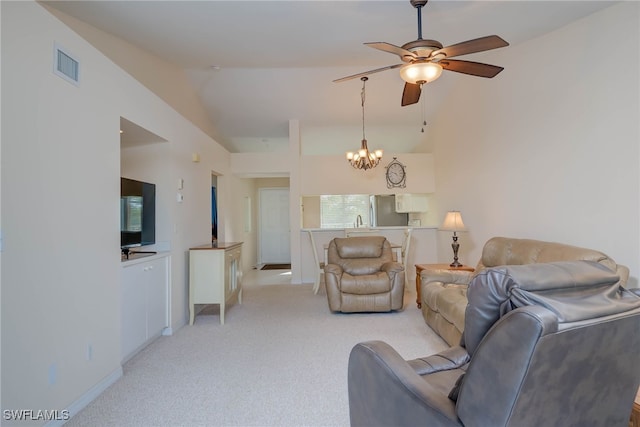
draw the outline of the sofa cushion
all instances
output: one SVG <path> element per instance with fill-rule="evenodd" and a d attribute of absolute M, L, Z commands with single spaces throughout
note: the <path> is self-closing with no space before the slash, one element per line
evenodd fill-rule
<path fill-rule="evenodd" d="M 374 294 L 388 292 L 391 290 L 391 282 L 386 272 L 378 272 L 373 274 L 359 275 L 352 275 L 347 273 L 343 273 L 340 284 L 340 288 L 341 292 L 345 293 L 363 295 Z"/>
<path fill-rule="evenodd" d="M 363 236 L 361 237 L 337 238 L 334 239 L 339 257 L 343 259 L 366 258 L 377 258 L 381 257 L 384 243 L 386 239 L 382 236 Z"/>
<path fill-rule="evenodd" d="M 370 259 L 366 258 L 364 259 L 347 259 L 341 260 L 340 265 L 345 273 L 352 275 L 368 275 L 376 273 L 381 271 L 382 265 L 384 265 L 384 259 Z"/>
<path fill-rule="evenodd" d="M 520 265 L 525 264 L 580 260 L 597 262 L 606 266 L 615 273 L 618 265 L 605 254 L 595 250 L 577 247 L 565 244 L 527 239 L 517 239 L 501 237 L 494 237 L 486 242 L 483 248 L 481 259 L 476 270 L 484 268 L 506 265 Z"/>
<path fill-rule="evenodd" d="M 459 331 L 464 331 L 464 314 L 467 303 L 467 285 L 443 284 L 439 282 L 427 283 L 422 290 L 424 303 L 430 307 L 433 311 L 439 313 L 445 320 L 454 325 Z"/>

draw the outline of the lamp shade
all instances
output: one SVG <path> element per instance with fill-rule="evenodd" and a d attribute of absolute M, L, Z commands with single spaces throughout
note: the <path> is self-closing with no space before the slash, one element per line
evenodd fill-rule
<path fill-rule="evenodd" d="M 466 230 L 465 226 L 462 219 L 460 211 L 449 211 L 446 215 L 443 223 L 440 229 L 444 231 L 462 231 Z"/>
<path fill-rule="evenodd" d="M 402 79 L 408 83 L 414 84 L 427 83 L 431 82 L 440 77 L 443 69 L 440 64 L 432 62 L 415 62 L 404 65 L 400 70 L 400 75 Z"/>

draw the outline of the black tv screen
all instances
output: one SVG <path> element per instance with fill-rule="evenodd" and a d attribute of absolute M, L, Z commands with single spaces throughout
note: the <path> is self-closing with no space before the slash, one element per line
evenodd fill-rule
<path fill-rule="evenodd" d="M 121 178 L 120 220 L 121 224 L 121 248 L 126 248 L 149 245 L 155 244 L 155 184 L 148 183 L 126 178 Z"/>

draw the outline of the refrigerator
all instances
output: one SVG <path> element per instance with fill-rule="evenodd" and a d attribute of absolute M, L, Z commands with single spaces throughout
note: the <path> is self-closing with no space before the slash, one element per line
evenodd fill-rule
<path fill-rule="evenodd" d="M 408 213 L 397 213 L 395 209 L 395 195 L 372 195 L 370 198 L 370 210 L 371 226 L 408 226 Z"/>

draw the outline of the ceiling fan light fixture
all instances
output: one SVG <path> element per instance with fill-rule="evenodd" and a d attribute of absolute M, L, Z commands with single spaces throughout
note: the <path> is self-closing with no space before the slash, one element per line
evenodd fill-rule
<path fill-rule="evenodd" d="M 400 70 L 400 76 L 406 83 L 417 84 L 429 83 L 440 77 L 443 69 L 440 64 L 433 62 L 416 62 L 404 65 Z"/>

